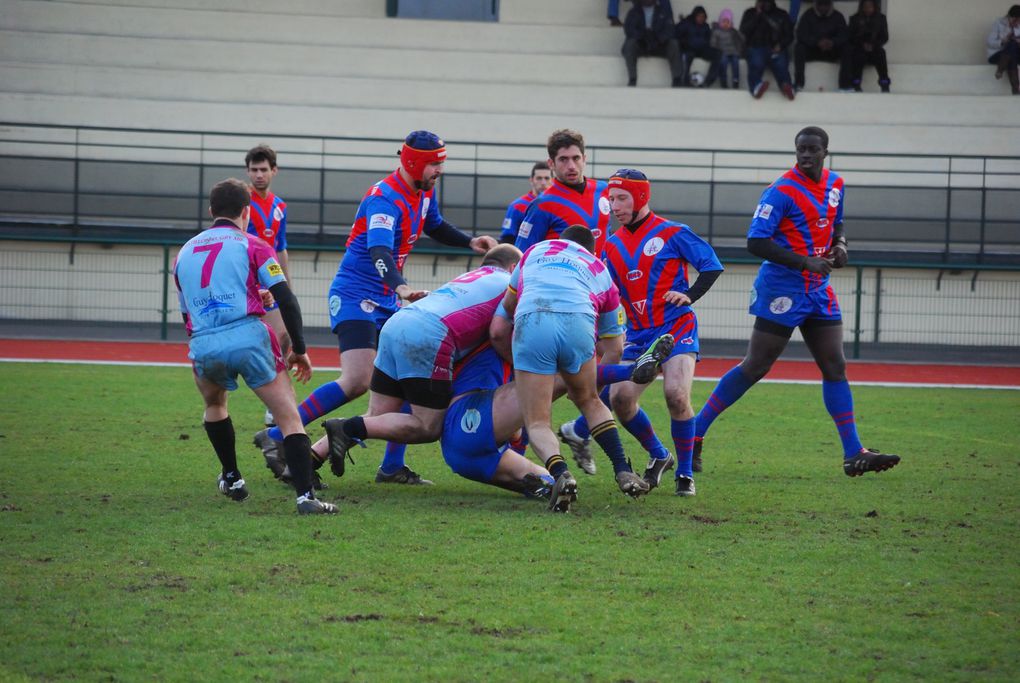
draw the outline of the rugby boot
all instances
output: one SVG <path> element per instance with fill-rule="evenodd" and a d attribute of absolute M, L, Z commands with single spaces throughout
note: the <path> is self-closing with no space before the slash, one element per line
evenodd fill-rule
<path fill-rule="evenodd" d="M 244 479 L 240 478 L 231 483 L 227 481 L 221 472 L 217 480 L 218 490 L 224 495 L 234 501 L 239 502 L 246 500 L 249 496 L 249 492 L 246 487 Z"/>
<path fill-rule="evenodd" d="M 693 478 L 682 475 L 676 476 L 676 485 L 675 496 L 692 497 L 696 495 L 696 491 Z"/>
<path fill-rule="evenodd" d="M 560 440 L 568 446 L 572 452 L 573 458 L 578 465 L 586 474 L 593 475 L 596 473 L 596 465 L 591 452 L 590 443 L 590 438 L 584 439 L 578 436 L 574 430 L 574 422 L 569 422 L 564 424 L 560 427 L 558 432 Z"/>
<path fill-rule="evenodd" d="M 548 509 L 552 512 L 559 512 L 564 513 L 569 512 L 570 506 L 577 499 L 577 484 L 572 474 L 567 470 L 557 478 L 550 495 Z"/>
<path fill-rule="evenodd" d="M 555 484 L 555 480 L 549 475 L 539 475 L 532 473 L 527 473 L 520 481 L 521 493 L 528 498 L 539 498 L 547 500 L 550 498 L 552 488 Z"/>
<path fill-rule="evenodd" d="M 662 363 L 669 357 L 673 350 L 675 343 L 673 336 L 667 333 L 656 339 L 642 355 L 637 358 L 634 364 L 631 376 L 631 381 L 640 384 L 646 384 L 652 382 L 657 376 Z"/>
<path fill-rule="evenodd" d="M 650 458 L 649 462 L 643 474 L 643 479 L 647 484 L 650 490 L 655 488 L 660 484 L 663 473 L 674 468 L 676 460 L 672 454 L 668 454 L 668 457 L 662 459 Z"/>
<path fill-rule="evenodd" d="M 266 466 L 273 474 L 275 478 L 282 479 L 287 466 L 282 456 L 282 442 L 272 439 L 268 433 L 269 429 L 264 429 L 254 435 L 253 444 L 260 449 L 264 457 Z"/>
<path fill-rule="evenodd" d="M 625 470 L 616 473 L 615 478 L 621 492 L 630 497 L 637 498 L 649 492 L 650 488 L 649 483 L 632 471 Z"/>
<path fill-rule="evenodd" d="M 351 463 L 355 464 L 349 452 L 352 447 L 357 444 L 365 447 L 363 442 L 345 434 L 342 428 L 347 418 L 334 418 L 323 421 L 323 427 L 328 437 L 330 467 L 333 474 L 338 477 L 342 477 L 345 472 L 345 458 L 349 459 Z"/>
<path fill-rule="evenodd" d="M 376 472 L 375 483 L 388 483 L 412 485 L 433 485 L 432 481 L 425 479 L 405 465 L 395 472 L 391 474 L 385 474 L 380 467 Z"/>
<path fill-rule="evenodd" d="M 844 459 L 843 466 L 844 472 L 847 476 L 854 477 L 859 476 L 867 472 L 880 472 L 896 466 L 900 461 L 900 457 L 896 455 L 884 454 L 876 450 L 864 448 L 858 454 Z"/>
<path fill-rule="evenodd" d="M 296 505 L 298 513 L 302 515 L 315 514 L 338 514 L 339 508 L 334 504 L 319 500 L 310 496 L 302 495 L 297 498 Z"/>

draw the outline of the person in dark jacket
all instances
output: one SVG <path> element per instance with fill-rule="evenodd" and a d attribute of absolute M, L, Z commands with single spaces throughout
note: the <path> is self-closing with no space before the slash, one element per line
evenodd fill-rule
<path fill-rule="evenodd" d="M 833 8 L 832 0 L 816 0 L 812 9 L 804 13 L 797 25 L 794 54 L 795 68 L 795 82 L 797 90 L 803 89 L 805 82 L 805 62 L 810 61 L 820 61 L 835 62 L 840 64 L 838 83 L 841 91 L 850 91 L 850 60 L 849 33 L 845 17 L 838 11 Z"/>
<path fill-rule="evenodd" d="M 889 38 L 887 20 L 884 14 L 879 11 L 876 0 L 860 0 L 857 14 L 850 16 L 849 27 L 849 37 L 852 87 L 855 91 L 860 92 L 864 66 L 868 64 L 875 66 L 882 92 L 886 93 L 890 92 L 890 80 L 888 72 L 887 59 L 884 47 Z"/>
<path fill-rule="evenodd" d="M 657 56 L 664 57 L 669 61 L 673 87 L 680 87 L 683 83 L 683 65 L 679 46 L 674 36 L 674 22 L 671 14 L 666 12 L 658 0 L 639 0 L 626 16 L 624 26 L 626 39 L 621 51 L 624 56 L 628 73 L 628 86 L 635 86 L 637 81 L 637 60 L 639 56 Z"/>
<path fill-rule="evenodd" d="M 744 12 L 740 25 L 740 31 L 746 38 L 748 70 L 748 86 L 754 98 L 760 98 L 769 86 L 769 82 L 762 80 L 766 65 L 768 65 L 784 95 L 792 101 L 795 96 L 790 76 L 787 50 L 793 39 L 793 26 L 788 13 L 776 7 L 774 0 L 756 0 L 755 5 Z"/>
<path fill-rule="evenodd" d="M 712 34 L 712 28 L 707 19 L 707 13 L 701 5 L 694 7 L 690 15 L 684 19 L 676 26 L 675 35 L 683 57 L 684 75 L 684 87 L 692 86 L 690 75 L 691 64 L 694 58 L 701 58 L 709 63 L 709 70 L 702 86 L 709 87 L 715 82 L 718 74 L 721 52 L 717 49 L 711 46 Z"/>

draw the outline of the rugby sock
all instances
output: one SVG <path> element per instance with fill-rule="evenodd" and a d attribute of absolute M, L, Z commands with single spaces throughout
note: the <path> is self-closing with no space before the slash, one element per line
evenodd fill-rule
<path fill-rule="evenodd" d="M 237 466 L 235 443 L 235 433 L 231 418 L 229 416 L 223 420 L 214 422 L 205 421 L 203 426 L 221 464 L 224 478 L 231 483 L 241 478 Z"/>
<path fill-rule="evenodd" d="M 332 381 L 317 388 L 303 401 L 298 405 L 298 411 L 303 425 L 306 425 L 318 418 L 346 404 L 349 400 L 342 388 L 336 382 Z M 274 427 L 269 430 L 269 437 L 280 442 L 284 437 L 279 427 Z"/>
<path fill-rule="evenodd" d="M 311 440 L 305 433 L 295 433 L 284 437 L 283 442 L 285 460 L 289 469 L 292 483 L 298 496 L 306 495 L 313 498 Z"/>
<path fill-rule="evenodd" d="M 848 381 L 831 382 L 823 380 L 822 385 L 823 400 L 826 408 L 835 423 L 841 440 L 845 458 L 854 457 L 863 448 L 857 433 L 854 414 L 852 394 Z"/>
<path fill-rule="evenodd" d="M 387 442 L 384 453 L 384 456 L 379 468 L 384 474 L 393 474 L 405 466 L 405 458 L 406 444 L 391 442 Z M 411 412 L 410 404 L 405 401 L 401 409 L 401 413 L 410 414 Z"/>
<path fill-rule="evenodd" d="M 634 365 L 631 364 L 627 365 L 597 365 L 597 385 L 601 386 L 630 380 Z"/>
<path fill-rule="evenodd" d="M 614 474 L 623 471 L 633 471 L 626 458 L 616 425 L 615 421 L 611 419 L 594 426 L 591 430 L 592 436 L 598 444 L 611 460 L 614 468 Z"/>
<path fill-rule="evenodd" d="M 635 437 L 652 458 L 659 459 L 665 459 L 670 454 L 655 433 L 649 418 L 640 407 L 634 417 L 621 423 L 628 432 Z"/>
<path fill-rule="evenodd" d="M 725 410 L 742 397 L 745 392 L 754 384 L 743 372 L 739 365 L 733 368 L 723 376 L 697 416 L 696 437 L 703 438 L 714 420 Z M 678 459 L 681 454 L 677 453 Z"/>
<path fill-rule="evenodd" d="M 671 420 L 671 433 L 676 451 L 677 461 L 676 476 L 682 475 L 693 478 L 692 461 L 697 417 L 686 420 Z"/>
<path fill-rule="evenodd" d="M 575 434 L 582 439 L 587 439 L 591 437 L 591 432 L 587 420 L 582 414 L 575 419 L 574 426 Z M 599 392 L 599 397 L 606 406 L 610 406 L 609 396 L 610 386 L 606 386 Z"/>
<path fill-rule="evenodd" d="M 545 467 L 554 478 L 558 478 L 562 474 L 568 471 L 567 464 L 561 455 L 557 454 L 550 457 L 545 463 Z"/>

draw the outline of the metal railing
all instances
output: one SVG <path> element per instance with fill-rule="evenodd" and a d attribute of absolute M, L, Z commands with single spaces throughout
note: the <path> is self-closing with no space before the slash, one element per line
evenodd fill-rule
<path fill-rule="evenodd" d="M 938 352 L 953 349 L 996 354 L 1020 362 L 1020 265 L 988 265 L 956 266 L 856 260 L 850 266 L 833 274 L 832 282 L 842 304 L 848 356 L 860 359 L 863 348 L 896 347 L 910 357 L 911 349 Z M 113 324 L 158 326 L 161 340 L 180 319 L 170 265 L 181 243 L 148 239 L 124 240 L 85 236 L 73 242 L 55 237 L 30 240 L 6 238 L 0 256 L 0 320 L 33 323 L 58 321 L 63 324 L 87 321 Z M 749 259 L 723 259 L 727 270 L 698 308 L 700 335 L 711 340 L 746 340 L 748 334 L 747 299 L 759 262 Z M 292 283 L 300 299 L 307 327 L 329 328 L 325 295 L 341 254 L 341 249 L 298 245 L 291 250 Z M 478 258 L 465 252 L 417 246 L 403 271 L 409 281 L 430 289 L 468 270 Z"/>
<path fill-rule="evenodd" d="M 107 237 L 120 239 L 141 236 L 175 238 L 204 226 L 207 188 L 224 176 L 244 177 L 243 158 L 248 148 L 262 141 L 276 147 L 282 169 L 273 187 L 288 203 L 290 241 L 296 245 L 322 246 L 341 243 L 365 189 L 396 166 L 397 141 L 380 139 L 265 135 L 0 123 L 0 228 L 9 236 Z M 1020 263 L 1020 159 L 988 156 L 886 155 L 833 152 L 829 164 L 847 180 L 847 226 L 855 250 L 877 256 L 896 254 L 898 259 L 948 263 Z M 749 217 L 763 188 L 792 165 L 792 152 L 589 147 L 589 174 L 603 178 L 622 165 L 642 168 L 652 179 L 656 211 L 689 224 L 724 254 L 741 255 Z M 449 160 L 439 190 L 443 212 L 450 221 L 473 233 L 497 233 L 508 203 L 524 191 L 531 164 L 547 155 L 542 147 L 451 140 Z"/>

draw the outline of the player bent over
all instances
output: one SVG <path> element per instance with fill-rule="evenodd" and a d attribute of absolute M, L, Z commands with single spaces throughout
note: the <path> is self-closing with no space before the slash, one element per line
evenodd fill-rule
<path fill-rule="evenodd" d="M 218 182 L 210 192 L 209 211 L 215 222 L 183 246 L 173 263 L 174 278 L 187 331 L 196 385 L 205 402 L 204 427 L 223 468 L 218 481 L 219 491 L 236 502 L 244 501 L 249 494 L 237 465 L 234 428 L 227 409 L 227 392 L 236 389 L 239 374 L 276 418 L 283 434 L 283 451 L 297 495 L 297 510 L 303 514 L 328 514 L 338 512 L 337 506 L 315 499 L 312 487 L 311 442 L 304 432 L 286 370 L 293 368 L 298 381 L 307 382 L 313 370 L 305 349 L 300 308 L 269 245 L 245 232 L 250 216 L 250 197 L 247 186 L 234 178 Z M 284 362 L 276 336 L 260 318 L 264 313 L 259 287 L 269 290 L 277 301 L 292 344 L 292 352 Z"/>
<path fill-rule="evenodd" d="M 511 244 L 500 244 L 486 252 L 480 267 L 461 275 L 395 313 L 380 331 L 379 344 L 372 376 L 368 412 L 360 417 L 325 420 L 323 425 L 328 437 L 331 470 L 339 477 L 344 473 L 344 460 L 352 446 L 368 438 L 379 438 L 405 444 L 435 441 L 441 434 L 444 416 L 451 398 L 454 363 L 488 340 L 490 323 L 510 281 L 510 273 L 520 260 L 521 252 Z M 410 404 L 410 414 L 400 412 L 405 402 Z"/>
<path fill-rule="evenodd" d="M 702 440 L 715 418 L 765 376 L 784 349 L 797 326 L 821 373 L 823 401 L 838 431 L 843 449 L 843 472 L 850 477 L 887 470 L 900 463 L 900 457 L 864 448 L 857 434 L 851 390 L 846 377 L 846 364 L 842 343 L 842 319 L 838 301 L 828 279 L 832 269 L 845 267 L 849 259 L 843 223 L 844 180 L 824 167 L 829 135 L 819 127 L 805 127 L 795 137 L 796 166 L 768 187 L 762 195 L 749 227 L 747 250 L 764 260 L 753 287 L 749 312 L 756 318 L 745 358 L 723 376 L 698 415 L 695 448 L 700 457 Z"/>
<path fill-rule="evenodd" d="M 510 285 L 502 304 L 507 314 L 513 316 L 512 342 L 504 317 L 493 318 L 492 342 L 504 357 L 512 356 L 518 399 L 532 446 L 556 481 L 549 504 L 553 511 L 567 512 L 576 499 L 577 483 L 559 452 L 559 442 L 550 425 L 554 378 L 558 372 L 566 383 L 568 395 L 592 426 L 591 433 L 612 461 L 618 485 L 624 493 L 635 497 L 648 492 L 648 485 L 634 473 L 625 455 L 613 417 L 598 395 L 595 354 L 596 321 L 600 315 L 615 314 L 619 304 L 619 294 L 604 265 L 592 252 L 596 241 L 590 230 L 582 226 L 570 226 L 556 239 L 541 242 L 528 249 L 512 275 Z"/>

